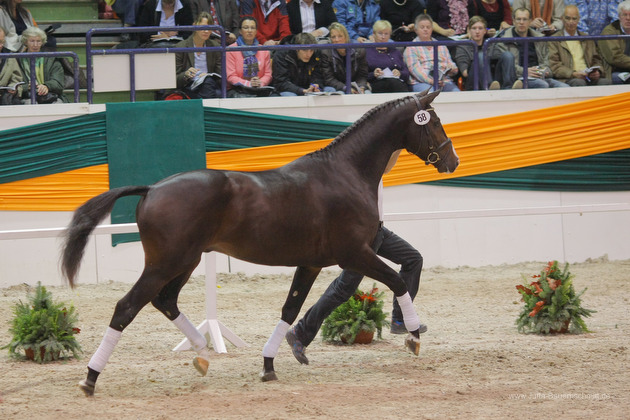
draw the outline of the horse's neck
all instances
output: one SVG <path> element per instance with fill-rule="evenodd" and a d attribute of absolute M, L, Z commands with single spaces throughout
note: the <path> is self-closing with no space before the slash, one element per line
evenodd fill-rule
<path fill-rule="evenodd" d="M 371 183 L 378 183 L 382 177 L 389 161 L 394 152 L 402 148 L 402 143 L 400 140 L 401 133 L 397 132 L 395 126 L 391 125 L 377 126 L 367 127 L 353 132 L 348 138 L 344 139 L 343 145 L 339 148 L 341 152 L 347 155 L 346 162 L 353 167 L 367 179 Z"/>

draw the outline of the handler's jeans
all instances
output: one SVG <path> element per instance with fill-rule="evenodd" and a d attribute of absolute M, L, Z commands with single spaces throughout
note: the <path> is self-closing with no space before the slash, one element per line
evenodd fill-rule
<path fill-rule="evenodd" d="M 337 306 L 347 301 L 356 291 L 364 276 L 356 272 L 343 270 L 339 277 L 334 280 L 319 299 L 295 325 L 295 334 L 304 346 L 308 346 L 316 336 L 323 322 Z M 377 232 L 372 247 L 378 255 L 387 259 L 401 266 L 400 274 L 407 287 L 412 300 L 416 297 L 418 290 L 423 261 L 421 254 L 407 242 L 383 226 Z M 395 296 L 393 302 L 392 321 L 403 321 L 402 313 Z"/>

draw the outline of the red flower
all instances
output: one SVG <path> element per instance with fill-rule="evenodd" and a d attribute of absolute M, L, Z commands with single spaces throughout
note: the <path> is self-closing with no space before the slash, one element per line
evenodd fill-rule
<path fill-rule="evenodd" d="M 72 328 L 73 333 L 76 334 L 80 333 L 81 330 L 80 329 L 75 327 L 76 328 Z"/>
<path fill-rule="evenodd" d="M 533 294 L 531 290 L 528 288 L 522 285 L 517 285 L 516 288 L 521 292 L 523 292 L 528 295 L 532 295 Z"/>
<path fill-rule="evenodd" d="M 557 287 L 559 287 L 561 284 L 561 280 L 557 279 L 557 280 L 547 278 L 548 283 L 551 290 L 555 291 Z"/>
<path fill-rule="evenodd" d="M 544 307 L 545 303 L 544 301 L 540 301 L 538 302 L 537 302 L 534 308 L 529 314 L 530 317 L 533 317 Z"/>

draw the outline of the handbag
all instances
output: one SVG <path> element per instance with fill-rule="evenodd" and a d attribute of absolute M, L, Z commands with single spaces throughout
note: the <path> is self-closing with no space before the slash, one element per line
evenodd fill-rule
<path fill-rule="evenodd" d="M 37 95 L 36 100 L 37 104 L 51 104 L 56 102 L 59 100 L 59 96 L 55 93 L 49 92 L 45 95 Z"/>

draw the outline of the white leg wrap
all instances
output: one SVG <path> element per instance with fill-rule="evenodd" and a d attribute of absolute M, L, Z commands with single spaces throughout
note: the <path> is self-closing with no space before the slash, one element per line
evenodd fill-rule
<path fill-rule="evenodd" d="M 420 324 L 419 318 L 416 312 L 412 301 L 408 292 L 401 296 L 395 296 L 400 306 L 403 316 L 404 323 L 406 328 L 409 332 L 417 330 L 419 328 Z"/>
<path fill-rule="evenodd" d="M 207 340 L 196 328 L 184 314 L 180 312 L 179 316 L 171 322 L 185 335 L 191 344 L 192 348 L 199 354 L 207 348 Z"/>
<path fill-rule="evenodd" d="M 98 372 L 102 372 L 110 357 L 122 334 L 122 332 L 109 327 L 108 327 L 101 343 L 88 364 L 89 368 Z"/>
<path fill-rule="evenodd" d="M 280 346 L 290 326 L 289 324 L 282 320 L 277 324 L 272 334 L 265 345 L 263 349 L 263 357 L 267 357 L 274 358 L 277 354 Z"/>

